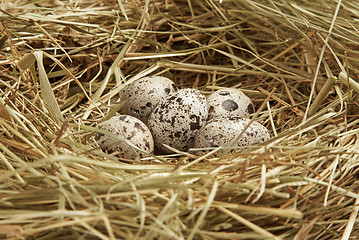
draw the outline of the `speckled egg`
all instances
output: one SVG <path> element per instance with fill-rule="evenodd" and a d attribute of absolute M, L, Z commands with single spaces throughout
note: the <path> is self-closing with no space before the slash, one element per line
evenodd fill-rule
<path fill-rule="evenodd" d="M 246 146 L 257 143 L 266 141 L 270 139 L 270 134 L 267 128 L 255 121 L 250 124 L 251 119 L 235 116 L 221 116 L 212 119 L 202 126 L 195 136 L 195 141 L 194 148 L 212 148 L 221 146 L 228 149 L 219 150 L 214 156 L 221 156 L 232 151 L 236 151 L 233 148 Z M 239 135 L 249 123 L 249 126 L 243 133 L 240 137 Z M 198 153 L 205 153 L 209 151 L 201 151 Z"/>
<path fill-rule="evenodd" d="M 99 124 L 99 128 L 122 137 L 127 141 L 143 151 L 150 153 L 154 151 L 154 143 L 152 135 L 150 131 L 146 125 L 138 119 L 134 117 L 127 115 L 117 115 L 104 122 Z M 95 139 L 101 148 L 109 153 L 117 152 L 116 156 L 120 158 L 131 159 L 143 158 L 146 154 L 138 150 L 136 150 L 124 141 L 101 133 L 96 133 Z"/>
<path fill-rule="evenodd" d="M 130 115 L 135 117 L 147 124 L 148 118 L 150 114 L 156 105 L 161 99 L 166 98 L 170 94 L 177 90 L 173 81 L 165 77 L 155 76 L 151 77 L 144 77 L 139 79 L 127 86 L 122 95 L 122 99 L 126 101 L 124 106 L 121 108 L 120 113 Z"/>
<path fill-rule="evenodd" d="M 195 134 L 205 122 L 208 116 L 208 112 L 206 98 L 199 90 L 193 89 L 181 89 L 171 95 L 167 98 L 158 103 L 149 118 L 148 125 L 153 135 L 156 146 L 159 150 L 165 153 L 172 152 L 162 145 L 166 144 L 179 150 L 185 151 L 192 147 L 194 143 Z"/>
<path fill-rule="evenodd" d="M 247 117 L 254 112 L 254 107 L 252 102 L 250 98 L 244 94 L 241 90 L 233 88 L 225 88 L 216 91 L 209 95 L 207 99 L 209 112 L 209 119 L 219 116 L 234 116 Z"/>

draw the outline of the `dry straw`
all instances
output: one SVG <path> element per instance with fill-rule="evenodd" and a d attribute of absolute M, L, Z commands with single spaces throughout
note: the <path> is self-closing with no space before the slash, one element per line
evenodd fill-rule
<path fill-rule="evenodd" d="M 311 1 L 249 0 L 216 0 L 158 1 L 112 0 L 48 1 L 17 0 L 0 2 L 0 192 L 0 239 L 246 239 L 359 239 L 359 229 L 357 221 L 359 196 L 358 167 L 358 131 L 359 7 L 356 1 L 315 0 Z M 96 145 L 93 137 L 97 124 L 114 115 L 124 103 L 118 95 L 124 87 L 139 78 L 148 75 L 160 75 L 172 78 L 180 88 L 195 87 L 207 94 L 223 87 L 239 88 L 252 98 L 257 110 L 252 119 L 260 122 L 271 130 L 273 138 L 265 144 L 243 148 L 222 158 L 213 158 L 214 149 L 204 156 L 198 156 L 194 150 L 183 152 L 175 150 L 170 156 L 151 155 L 140 161 L 129 159 L 118 160 L 115 156 L 104 153 Z"/>

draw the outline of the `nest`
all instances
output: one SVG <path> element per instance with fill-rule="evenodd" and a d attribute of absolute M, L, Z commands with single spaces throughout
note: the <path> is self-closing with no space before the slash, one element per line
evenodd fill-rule
<path fill-rule="evenodd" d="M 355 1 L 307 1 L 213 0 L 145 1 L 127 0 L 35 1 L 20 0 L 1 2 L 0 117 L 0 237 L 10 239 L 291 239 L 359 239 L 359 226 L 356 221 L 358 210 L 358 109 L 357 101 L 359 69 L 359 8 Z M 114 115 L 123 106 L 119 94 L 124 87 L 138 78 L 150 75 L 161 75 L 173 79 L 180 88 L 193 87 L 207 95 L 222 87 L 239 88 L 254 101 L 256 112 L 250 117 L 269 128 L 273 137 L 264 144 L 243 148 L 218 159 L 211 153 L 198 157 L 195 151 L 183 152 L 175 151 L 170 155 L 151 155 L 140 161 L 133 159 L 120 160 L 100 150 L 92 137 L 98 123 Z"/>

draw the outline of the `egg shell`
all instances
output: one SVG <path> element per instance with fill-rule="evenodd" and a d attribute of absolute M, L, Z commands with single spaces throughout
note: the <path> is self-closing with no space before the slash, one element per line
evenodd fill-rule
<path fill-rule="evenodd" d="M 154 148 L 154 143 L 152 135 L 150 131 L 146 125 L 138 119 L 134 117 L 127 115 L 117 115 L 104 122 L 99 124 L 99 128 L 114 134 L 121 136 L 129 142 L 135 146 L 149 153 L 153 152 Z M 101 133 L 96 133 L 95 138 L 100 147 L 109 153 L 118 152 L 116 156 L 120 158 L 131 159 L 136 159 L 139 157 L 145 157 L 146 154 L 129 146 L 126 142 Z"/>
<path fill-rule="evenodd" d="M 257 143 L 266 141 L 270 139 L 270 134 L 267 128 L 255 121 L 250 123 L 251 120 L 249 119 L 237 116 L 221 116 L 212 119 L 202 126 L 195 136 L 195 141 L 194 148 L 213 148 L 218 147 L 231 148 L 227 149 L 220 150 L 213 155 L 218 156 L 222 156 L 227 153 L 235 151 L 236 150 L 232 148 L 246 146 Z M 243 133 L 239 138 L 239 136 L 248 124 L 250 125 Z M 199 151 L 199 153 L 205 153 L 209 151 L 202 150 L 204 151 Z"/>
<path fill-rule="evenodd" d="M 220 116 L 234 116 L 247 117 L 254 112 L 254 107 L 252 102 L 250 98 L 244 94 L 241 90 L 233 88 L 225 88 L 218 90 L 209 95 L 207 99 L 209 112 L 209 119 Z"/>
<path fill-rule="evenodd" d="M 120 113 L 136 117 L 142 121 L 146 124 L 148 120 L 150 114 L 156 105 L 161 99 L 165 98 L 173 92 L 177 90 L 173 81 L 165 77 L 155 76 L 151 77 L 144 77 L 137 80 L 127 86 L 122 95 L 122 100 L 126 101 L 124 106 L 120 109 Z"/>
<path fill-rule="evenodd" d="M 148 125 L 153 135 L 156 147 L 162 152 L 167 153 L 172 152 L 162 145 L 166 144 L 181 151 L 186 151 L 193 146 L 195 134 L 205 122 L 208 116 L 207 102 L 205 97 L 198 89 L 188 89 L 179 90 L 157 104 L 157 105 L 151 114 L 148 123 Z"/>

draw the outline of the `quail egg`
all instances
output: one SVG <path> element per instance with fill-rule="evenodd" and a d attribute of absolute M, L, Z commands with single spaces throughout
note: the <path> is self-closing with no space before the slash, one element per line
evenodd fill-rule
<path fill-rule="evenodd" d="M 131 159 L 141 158 L 147 155 L 143 152 L 135 149 L 129 145 L 133 145 L 138 148 L 144 151 L 149 153 L 153 152 L 154 148 L 154 143 L 152 135 L 150 131 L 146 125 L 138 119 L 134 117 L 127 115 L 117 115 L 104 122 L 99 124 L 99 128 L 122 137 L 123 139 L 116 138 L 102 133 L 96 133 L 95 139 L 101 148 L 109 153 L 117 152 L 116 156 L 120 158 Z"/>
<path fill-rule="evenodd" d="M 171 152 L 162 144 L 166 144 L 181 151 L 185 151 L 194 145 L 194 138 L 196 133 L 205 122 L 208 116 L 207 104 L 205 96 L 197 89 L 190 89 L 188 88 L 179 90 L 157 104 L 157 105 L 151 114 L 148 123 L 148 125 L 153 135 L 156 146 L 159 150 L 165 153 Z"/>
<path fill-rule="evenodd" d="M 254 107 L 252 102 L 250 98 L 244 94 L 241 90 L 233 88 L 224 88 L 214 92 L 210 95 L 209 95 L 207 99 L 209 112 L 209 119 L 219 116 L 236 116 L 247 117 L 254 112 Z"/>
<path fill-rule="evenodd" d="M 122 99 L 126 101 L 124 106 L 120 110 L 121 114 L 131 115 L 139 119 L 147 125 L 148 118 L 150 114 L 158 102 L 162 99 L 166 97 L 173 92 L 177 90 L 173 81 L 165 77 L 155 76 L 151 77 L 144 77 L 139 79 L 127 86 L 122 95 Z"/>
<path fill-rule="evenodd" d="M 229 152 L 234 151 L 236 147 L 246 146 L 257 143 L 266 141 L 270 139 L 270 134 L 267 128 L 255 121 L 250 124 L 251 119 L 249 119 L 237 116 L 221 116 L 212 119 L 207 122 L 201 128 L 196 134 L 194 148 L 210 148 L 221 147 L 225 148 L 216 152 L 215 156 L 221 156 Z M 249 123 L 249 127 L 242 133 L 242 132 Z M 204 153 L 207 151 L 201 151 L 199 153 Z"/>

